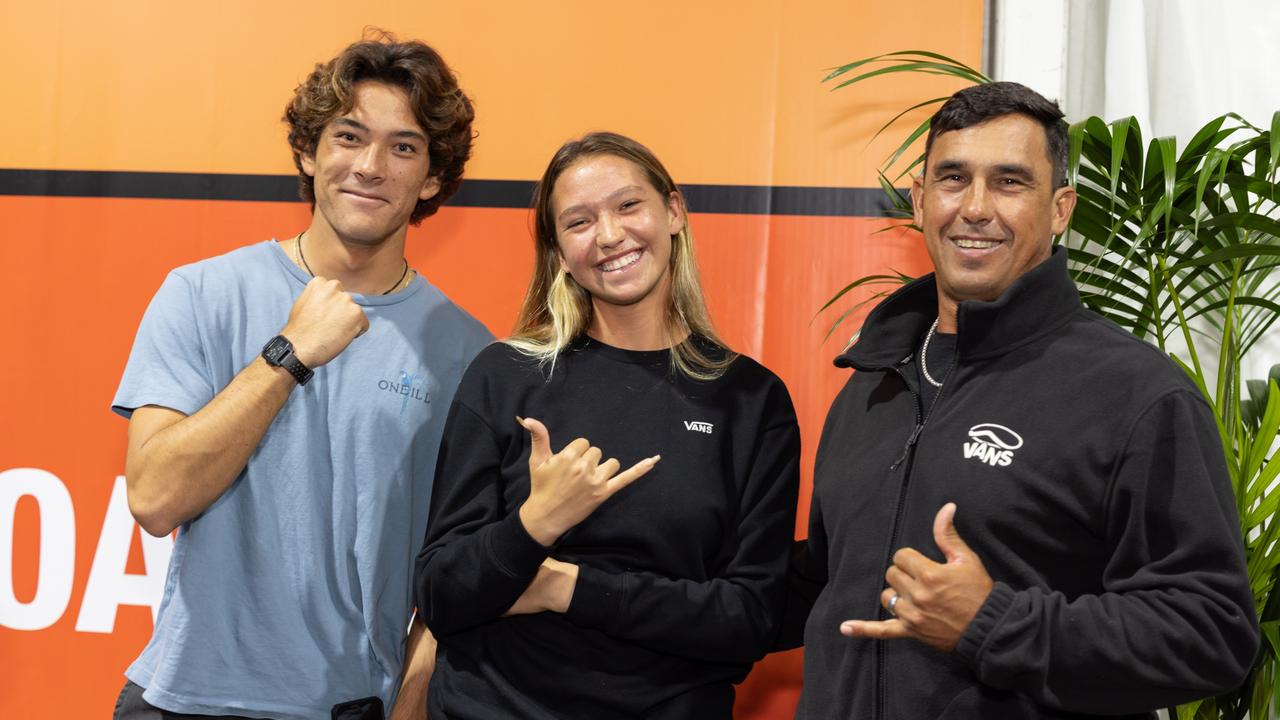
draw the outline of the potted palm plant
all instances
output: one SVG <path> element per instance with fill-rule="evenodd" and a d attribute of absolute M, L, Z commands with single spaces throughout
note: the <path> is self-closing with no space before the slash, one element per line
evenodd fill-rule
<path fill-rule="evenodd" d="M 1077 189 L 1078 201 L 1070 227 L 1054 241 L 1067 247 L 1071 271 L 1086 305 L 1165 351 L 1189 374 L 1213 409 L 1236 497 L 1254 597 L 1264 638 L 1257 660 L 1244 685 L 1234 692 L 1169 709 L 1178 720 L 1269 719 L 1280 710 L 1280 521 L 1280 453 L 1275 452 L 1280 430 L 1280 364 L 1272 368 L 1267 381 L 1241 378 L 1241 360 L 1280 316 L 1280 114 L 1276 112 L 1268 129 L 1258 128 L 1233 113 L 1210 120 L 1181 149 L 1174 138 L 1145 139 L 1133 117 L 1108 122 L 1094 116 L 1071 124 L 1068 176 Z M 923 51 L 903 51 L 861 59 L 833 69 L 824 80 L 839 89 L 898 72 L 954 76 L 968 83 L 991 82 L 984 74 L 949 57 Z M 893 208 L 890 215 L 907 219 L 891 227 L 912 227 L 909 201 L 895 186 L 924 160 L 908 153 L 930 127 L 927 119 L 912 129 L 880 169 L 879 178 Z M 832 331 L 847 321 L 853 311 L 910 278 L 899 273 L 861 277 L 840 290 L 820 311 L 839 311 L 831 326 Z M 884 133 L 907 113 L 944 102 L 946 97 L 925 100 L 899 113 L 876 133 Z M 872 292 L 853 304 L 854 294 Z"/>

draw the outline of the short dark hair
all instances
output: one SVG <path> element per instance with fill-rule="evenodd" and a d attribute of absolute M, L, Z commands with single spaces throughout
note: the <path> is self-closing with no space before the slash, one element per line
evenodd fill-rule
<path fill-rule="evenodd" d="M 289 128 L 288 139 L 299 174 L 299 192 L 301 199 L 314 203 L 314 179 L 302 170 L 302 156 L 314 156 L 323 128 L 335 118 L 350 111 L 354 103 L 354 86 L 361 81 L 374 80 L 404 89 L 416 120 L 426 132 L 431 176 L 439 178 L 441 188 L 433 197 L 417 202 L 410 219 L 414 225 L 434 213 L 460 186 L 464 166 L 471 153 L 473 110 L 471 101 L 458 86 L 455 76 L 435 50 L 420 41 L 398 42 L 390 33 L 371 31 L 375 37 L 352 44 L 327 63 L 317 65 L 308 78 L 296 88 L 294 96 L 286 108 L 284 119 Z"/>
<path fill-rule="evenodd" d="M 1021 114 L 1037 122 L 1044 128 L 1053 175 L 1052 180 L 1054 190 L 1065 185 L 1069 146 L 1067 128 L 1063 113 L 1057 104 L 1025 86 L 1014 82 L 990 82 L 967 87 L 957 92 L 948 99 L 932 118 L 926 142 L 925 161 L 926 167 L 929 153 L 936 137 L 947 132 L 967 128 L 1005 115 Z"/>

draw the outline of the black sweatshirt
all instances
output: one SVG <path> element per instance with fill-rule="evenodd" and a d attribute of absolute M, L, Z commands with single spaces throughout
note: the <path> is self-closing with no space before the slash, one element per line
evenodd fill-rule
<path fill-rule="evenodd" d="M 483 350 L 465 374 L 450 411 L 441 447 L 426 540 L 417 562 L 417 606 L 440 644 L 429 693 L 432 720 L 511 718 L 730 718 L 733 687 L 775 641 L 783 602 L 786 559 L 792 536 L 798 483 L 799 433 L 789 395 L 779 378 L 749 358 L 739 356 L 719 380 L 693 381 L 671 369 L 668 351 L 625 351 L 583 338 L 560 355 L 552 372 L 504 343 Z M 663 455 L 654 469 L 608 500 L 548 550 L 529 537 L 516 512 L 529 494 L 529 436 L 515 417 L 537 418 L 549 428 L 553 452 L 582 436 L 626 468 L 649 455 Z M 500 617 L 519 597 L 548 555 L 581 566 L 569 612 Z"/>
<path fill-rule="evenodd" d="M 1259 638 L 1234 499 L 1212 413 L 1187 376 L 1162 353 L 1083 308 L 1066 270 L 1066 253 L 1059 248 L 1049 260 L 1028 272 L 995 301 L 960 303 L 955 364 L 927 413 L 919 402 L 916 367 L 921 339 L 938 311 L 932 275 L 897 291 L 868 317 L 858 341 L 836 364 L 858 368 L 831 408 L 817 454 L 809 540 L 799 554 L 783 646 L 797 644 L 806 612 L 804 687 L 798 719 L 1058 718 L 1142 713 L 1234 688 L 1254 660 Z M 947 502 L 957 502 L 956 528 L 996 582 L 993 590 L 951 654 L 911 639 L 880 641 L 844 638 L 837 630 L 842 620 L 885 618 L 879 599 L 894 550 L 909 546 L 942 563 L 930 530 L 936 513 Z"/>

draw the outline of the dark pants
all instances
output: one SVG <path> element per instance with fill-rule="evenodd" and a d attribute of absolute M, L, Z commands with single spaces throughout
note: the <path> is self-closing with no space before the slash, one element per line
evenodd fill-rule
<path fill-rule="evenodd" d="M 113 720 L 209 720 L 213 718 L 221 720 L 255 720 L 244 716 L 226 715 L 219 715 L 215 716 L 187 714 L 167 711 L 153 706 L 146 702 L 143 698 L 144 689 L 131 681 L 127 680 L 118 698 L 113 715 Z"/>

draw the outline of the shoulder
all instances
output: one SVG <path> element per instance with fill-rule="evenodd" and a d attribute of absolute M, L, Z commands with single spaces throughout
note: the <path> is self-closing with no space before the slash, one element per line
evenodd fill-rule
<path fill-rule="evenodd" d="M 274 241 L 263 241 L 222 254 L 178 267 L 169 274 L 169 280 L 176 280 L 188 287 L 193 294 L 200 297 L 207 306 L 237 298 L 258 297 L 272 293 L 276 289 L 291 291 L 286 273 L 282 272 L 281 257 Z"/>
<path fill-rule="evenodd" d="M 490 343 L 477 354 L 471 365 L 469 372 L 473 371 L 478 374 L 503 373 L 508 373 L 514 370 L 522 372 L 536 369 L 538 365 L 537 359 L 530 357 L 511 345 L 506 340 L 501 340 Z"/>
<path fill-rule="evenodd" d="M 725 378 L 740 384 L 765 388 L 771 388 L 786 392 L 785 384 L 775 373 L 752 357 L 744 354 L 737 354 L 726 370 Z"/>
<path fill-rule="evenodd" d="M 228 253 L 179 266 L 168 273 L 152 298 L 148 313 L 197 313 L 203 315 L 216 310 L 242 307 L 247 296 L 261 292 L 272 284 L 265 275 L 272 274 L 279 278 L 278 261 L 271 257 L 270 241 L 236 249 Z"/>
<path fill-rule="evenodd" d="M 425 287 L 419 301 L 427 307 L 423 309 L 431 314 L 430 322 L 438 327 L 472 356 L 494 341 L 494 336 L 483 323 L 429 282 L 422 278 Z"/>
<path fill-rule="evenodd" d="M 795 417 L 792 401 L 787 387 L 779 376 L 750 356 L 743 354 L 738 354 L 729 365 L 723 376 L 714 382 L 721 385 L 721 391 L 731 394 L 734 399 L 734 403 L 753 408 L 767 416 L 794 423 Z"/>
<path fill-rule="evenodd" d="M 512 417 L 519 412 L 525 399 L 531 392 L 535 392 L 546 383 L 546 377 L 536 359 L 524 355 L 503 341 L 496 341 L 484 346 L 474 357 L 463 373 L 453 401 L 481 418 Z"/>
<path fill-rule="evenodd" d="M 243 275 L 275 270 L 279 263 L 274 241 L 268 240 L 237 248 L 228 252 L 183 265 L 173 270 L 171 274 L 181 277 L 191 283 L 197 283 L 203 280 L 236 277 Z"/>
<path fill-rule="evenodd" d="M 477 353 L 464 373 L 460 395 L 466 391 L 490 393 L 497 392 L 506 392 L 518 387 L 544 382 L 546 377 L 537 360 L 524 354 L 504 341 L 494 341 L 485 346 Z"/>
<path fill-rule="evenodd" d="M 1073 319 L 1074 333 L 1079 336 L 1078 349 L 1085 367 L 1105 385 L 1116 383 L 1130 384 L 1142 388 L 1151 399 L 1174 391 L 1189 391 L 1198 394 L 1198 390 L 1189 376 L 1168 354 L 1146 340 L 1139 338 L 1115 323 L 1087 309 L 1082 309 Z"/>

